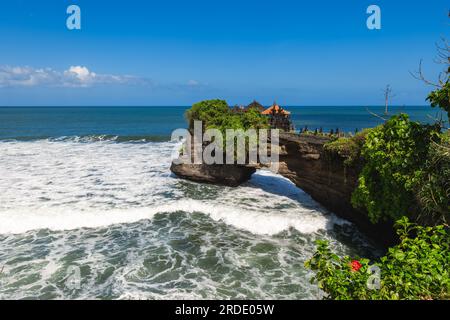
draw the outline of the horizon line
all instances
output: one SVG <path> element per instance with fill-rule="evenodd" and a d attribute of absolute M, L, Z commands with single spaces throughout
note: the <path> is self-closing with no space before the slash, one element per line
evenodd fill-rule
<path fill-rule="evenodd" d="M 128 108 L 142 108 L 169 107 L 167 108 L 176 107 L 192 107 L 192 105 L 64 105 L 60 106 L 56 105 L 24 105 L 10 106 L 0 105 L 0 108 Z M 383 105 L 359 105 L 352 104 L 346 105 L 342 104 L 334 105 L 302 105 L 291 104 L 287 105 L 280 105 L 287 108 L 292 107 L 359 107 L 363 108 L 368 107 L 386 107 Z M 408 104 L 403 104 L 401 105 L 390 105 L 389 108 L 404 107 L 433 107 L 430 105 Z M 265 105 L 261 105 L 265 107 L 269 107 L 272 105 Z M 237 105 L 229 105 L 229 107 L 233 107 Z"/>

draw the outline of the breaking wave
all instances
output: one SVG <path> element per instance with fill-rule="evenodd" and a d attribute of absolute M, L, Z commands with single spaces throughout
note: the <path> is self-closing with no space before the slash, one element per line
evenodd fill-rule
<path fill-rule="evenodd" d="M 31 142 L 35 141 L 44 140 L 51 142 L 77 142 L 81 143 L 102 142 L 130 143 L 137 143 L 160 142 L 165 142 L 170 140 L 170 136 L 162 135 L 84 135 L 80 136 L 63 136 L 59 137 L 41 136 L 20 136 L 9 138 L 2 141 L 9 142 L 17 141 L 20 142 Z"/>

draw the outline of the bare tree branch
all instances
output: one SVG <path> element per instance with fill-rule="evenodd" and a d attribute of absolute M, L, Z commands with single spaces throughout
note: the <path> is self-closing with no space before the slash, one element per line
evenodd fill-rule
<path fill-rule="evenodd" d="M 393 94 L 393 92 L 392 87 L 388 84 L 384 90 L 385 108 L 385 113 L 387 116 L 388 112 L 389 100 L 390 100 L 396 96 L 396 94 Z"/>
<path fill-rule="evenodd" d="M 388 120 L 379 115 L 371 111 L 370 111 L 368 107 L 366 107 L 366 111 L 370 114 L 384 121 L 386 121 Z"/>
<path fill-rule="evenodd" d="M 415 73 L 410 72 L 411 75 L 416 79 L 422 81 L 428 85 L 433 86 L 439 88 L 443 87 L 442 86 L 441 84 L 437 84 L 427 80 L 423 73 L 422 68 L 422 64 L 423 60 L 421 59 L 419 63 L 419 70 Z"/>

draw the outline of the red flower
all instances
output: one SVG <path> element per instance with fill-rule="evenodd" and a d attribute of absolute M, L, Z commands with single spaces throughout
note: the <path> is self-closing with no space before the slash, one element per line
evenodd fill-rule
<path fill-rule="evenodd" d="M 361 269 L 362 265 L 359 261 L 355 260 L 353 260 L 350 264 L 351 270 L 352 272 L 356 272 L 360 270 L 358 269 Z"/>

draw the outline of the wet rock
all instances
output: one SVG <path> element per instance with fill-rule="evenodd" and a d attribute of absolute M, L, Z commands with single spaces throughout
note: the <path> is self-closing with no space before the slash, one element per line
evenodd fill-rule
<path fill-rule="evenodd" d="M 177 176 L 193 181 L 216 184 L 235 187 L 249 180 L 252 174 L 257 170 L 253 167 L 241 165 L 217 165 L 195 164 L 178 164 L 172 163 L 170 170 Z"/>

